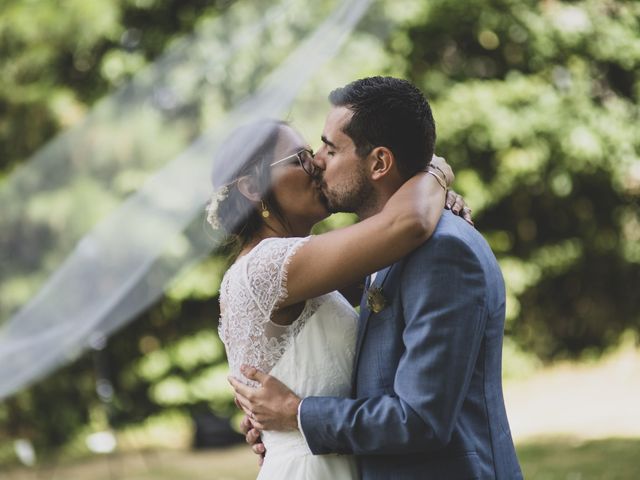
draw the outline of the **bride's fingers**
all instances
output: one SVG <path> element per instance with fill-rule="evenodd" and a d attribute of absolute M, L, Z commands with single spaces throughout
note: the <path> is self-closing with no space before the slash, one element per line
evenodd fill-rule
<path fill-rule="evenodd" d="M 452 190 L 448 190 L 446 196 L 446 200 L 445 205 L 446 209 L 451 209 L 451 208 L 455 202 L 457 197 L 457 194 Z"/>
<path fill-rule="evenodd" d="M 240 422 L 240 431 L 241 431 L 243 435 L 247 435 L 251 430 L 251 423 L 249 420 L 249 416 L 245 415 Z M 238 400 L 236 400 L 236 407 L 241 408 L 242 408 L 238 402 Z"/>
<path fill-rule="evenodd" d="M 242 433 L 246 436 L 251 433 L 252 427 L 253 429 L 250 419 L 248 415 L 245 415 L 240 423 L 240 426 Z M 234 400 L 236 405 L 239 409 L 243 409 L 242 408 L 237 399 L 235 397 Z"/>
<path fill-rule="evenodd" d="M 255 429 L 259 432 L 261 432 L 265 430 L 266 428 L 264 424 L 260 423 L 260 421 L 259 420 L 255 420 L 251 423 L 253 423 L 254 429 Z"/>
<path fill-rule="evenodd" d="M 474 226 L 474 222 L 473 222 L 471 214 L 472 210 L 467 207 L 464 207 L 462 211 L 462 215 L 465 220 L 470 224 L 473 226 Z"/>
<path fill-rule="evenodd" d="M 456 199 L 451 208 L 451 211 L 457 215 L 460 215 L 460 213 L 465 206 L 466 205 L 462 196 L 458 195 L 456 195 Z"/>
<path fill-rule="evenodd" d="M 258 431 L 252 426 L 250 430 L 245 434 L 245 439 L 248 444 L 252 446 L 256 446 L 255 445 L 260 443 L 261 445 L 260 438 L 260 432 Z"/>
<path fill-rule="evenodd" d="M 474 223 L 472 219 L 472 210 L 468 207 L 467 207 L 463 197 L 452 190 L 447 191 L 447 196 L 445 204 L 445 208 L 449 209 L 455 214 L 460 216 L 471 225 L 474 226 Z"/>

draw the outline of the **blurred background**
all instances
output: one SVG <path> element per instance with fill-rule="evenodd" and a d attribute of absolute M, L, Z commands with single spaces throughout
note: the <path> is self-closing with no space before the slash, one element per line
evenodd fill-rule
<path fill-rule="evenodd" d="M 331 89 L 361 77 L 381 74 L 406 78 L 421 88 L 432 104 L 438 130 L 437 153 L 447 158 L 456 171 L 456 189 L 473 209 L 476 225 L 498 256 L 506 281 L 508 299 L 503 368 L 507 409 L 526 479 L 632 479 L 640 477 L 640 348 L 640 2 L 617 0 L 554 1 L 480 0 L 378 0 L 371 3 L 332 59 L 299 67 L 290 75 L 311 75 L 278 115 L 287 118 L 317 147 Z M 0 6 L 0 338 L 8 338 L 12 319 L 40 290 L 82 238 L 204 133 L 221 129 L 233 108 L 260 90 L 263 81 L 343 2 L 336 1 L 164 0 L 3 0 Z M 224 348 L 217 335 L 218 289 L 228 261 L 203 223 L 202 209 L 183 227 L 183 241 L 204 233 L 206 255 L 184 261 L 174 247 L 171 268 L 140 308 L 129 311 L 115 327 L 88 332 L 86 342 L 7 392 L 0 402 L 0 477 L 10 479 L 45 478 L 76 479 L 240 479 L 256 477 L 255 460 L 236 433 L 238 417 L 228 385 Z M 319 232 L 354 222 L 352 215 L 335 215 L 316 227 Z M 0 373 L 0 380 L 20 374 L 17 370 Z"/>

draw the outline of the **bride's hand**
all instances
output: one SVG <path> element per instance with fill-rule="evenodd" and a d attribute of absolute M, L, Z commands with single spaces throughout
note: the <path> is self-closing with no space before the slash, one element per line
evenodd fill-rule
<path fill-rule="evenodd" d="M 461 217 L 473 226 L 474 224 L 471 215 L 472 210 L 467 207 L 463 197 L 450 189 L 447 192 L 445 204 L 445 208 L 450 210 L 455 214 Z M 452 185 L 455 178 L 455 175 L 451 167 L 444 158 L 434 154 L 430 165 L 437 171 L 439 175 L 444 176 L 444 180 L 448 188 Z"/>
<path fill-rule="evenodd" d="M 450 165 L 446 161 L 443 157 L 438 156 L 434 154 L 430 163 L 430 165 L 437 170 L 440 174 L 444 176 L 444 180 L 447 187 L 450 187 L 453 183 L 455 179 L 455 175 Z"/>
<path fill-rule="evenodd" d="M 240 424 L 241 431 L 245 436 L 245 440 L 255 454 L 258 455 L 258 465 L 262 466 L 265 457 L 266 449 L 262 441 L 259 431 L 254 426 L 252 421 L 248 415 L 245 415 Z M 236 398 L 236 404 L 241 410 L 242 407 Z"/>
<path fill-rule="evenodd" d="M 448 190 L 447 195 L 445 206 L 446 209 L 450 209 L 454 214 L 461 217 L 471 225 L 474 226 L 474 223 L 471 216 L 472 210 L 468 207 L 467 207 L 463 197 L 452 190 Z"/>

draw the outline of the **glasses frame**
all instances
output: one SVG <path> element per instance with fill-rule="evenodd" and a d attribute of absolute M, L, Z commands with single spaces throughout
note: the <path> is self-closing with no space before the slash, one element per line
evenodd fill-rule
<path fill-rule="evenodd" d="M 311 161 L 312 168 L 312 172 L 308 171 L 304 164 L 304 162 L 301 155 L 305 152 L 311 155 L 312 160 L 315 156 L 313 150 L 308 148 L 303 148 L 297 152 L 274 162 L 269 165 L 271 167 L 284 162 L 294 157 L 297 157 L 298 162 L 305 172 L 307 174 L 312 177 L 315 177 L 317 171 L 317 167 Z"/>

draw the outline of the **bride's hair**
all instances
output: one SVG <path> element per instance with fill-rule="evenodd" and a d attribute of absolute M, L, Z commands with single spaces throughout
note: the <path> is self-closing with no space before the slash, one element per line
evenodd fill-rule
<path fill-rule="evenodd" d="M 282 128 L 289 125 L 285 122 L 278 120 L 262 120 L 238 128 L 223 142 L 216 159 L 212 173 L 212 183 L 215 191 L 225 191 L 224 195 L 218 197 L 216 217 L 219 224 L 230 237 L 230 243 L 234 246 L 237 253 L 251 240 L 263 225 L 264 221 L 259 208 L 250 200 L 243 195 L 238 188 L 237 181 L 240 177 L 247 176 L 253 177 L 260 192 L 262 201 L 271 214 L 276 216 L 283 224 L 288 225 L 273 194 L 270 165 L 274 160 L 275 148 Z"/>

